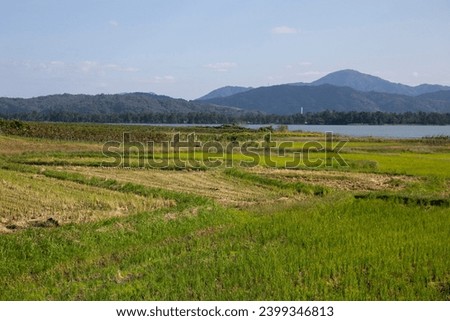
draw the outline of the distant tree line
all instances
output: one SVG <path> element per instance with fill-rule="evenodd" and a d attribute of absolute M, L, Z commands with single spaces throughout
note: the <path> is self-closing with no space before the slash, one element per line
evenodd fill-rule
<path fill-rule="evenodd" d="M 158 112 L 134 113 L 88 114 L 75 113 L 63 111 L 56 111 L 41 113 L 36 112 L 26 113 L 20 113 L 4 115 L 0 114 L 0 118 L 7 119 L 15 119 L 27 121 L 72 122 L 99 123 L 137 123 L 160 124 L 227 124 L 236 123 L 259 124 L 320 124 L 335 125 L 358 124 L 369 124 L 373 125 L 394 124 L 446 125 L 450 124 L 450 113 L 433 113 L 417 112 L 395 113 L 373 112 L 344 112 L 326 111 L 315 113 L 284 115 L 267 114 L 252 112 L 239 112 L 231 114 L 208 112 L 196 112 L 180 113 L 174 112 L 162 113 Z"/>

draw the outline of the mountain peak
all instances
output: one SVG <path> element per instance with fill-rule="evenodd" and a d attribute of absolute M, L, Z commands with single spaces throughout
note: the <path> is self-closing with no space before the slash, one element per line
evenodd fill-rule
<path fill-rule="evenodd" d="M 430 85 L 426 84 L 417 86 L 414 87 L 398 83 L 394 83 L 383 79 L 379 77 L 363 73 L 350 69 L 345 69 L 339 71 L 333 72 L 311 83 L 311 85 L 319 85 L 328 84 L 343 87 L 349 87 L 362 92 L 376 92 L 398 94 L 411 96 L 415 96 L 427 93 L 450 89 L 449 87 L 437 85 Z"/>
<path fill-rule="evenodd" d="M 249 90 L 254 89 L 251 87 L 231 86 L 226 86 L 214 90 L 207 94 L 195 100 L 204 100 L 216 98 L 221 98 L 230 96 L 236 94 L 248 91 Z"/>
<path fill-rule="evenodd" d="M 370 91 L 374 91 L 396 93 L 400 93 L 395 89 L 391 89 L 390 87 L 395 84 L 381 78 L 350 69 L 346 69 L 331 73 L 311 83 L 313 85 L 317 85 L 330 84 L 336 86 L 341 86 L 350 87 L 357 90 L 366 92 Z"/>
<path fill-rule="evenodd" d="M 363 92 L 374 92 L 414 96 L 441 91 L 450 90 L 450 87 L 439 85 L 424 84 L 416 86 L 410 86 L 399 83 L 395 83 L 381 78 L 352 69 L 344 69 L 330 73 L 319 79 L 310 83 L 294 83 L 288 84 L 294 86 L 311 86 L 330 85 L 340 87 L 349 87 L 355 90 Z M 219 98 L 223 98 L 246 92 L 253 89 L 252 87 L 228 86 L 224 86 L 213 91 L 195 100 L 206 100 Z"/>

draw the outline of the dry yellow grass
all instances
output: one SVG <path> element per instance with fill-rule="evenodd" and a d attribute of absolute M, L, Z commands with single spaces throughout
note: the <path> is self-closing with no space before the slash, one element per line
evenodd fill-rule
<path fill-rule="evenodd" d="M 337 190 L 356 191 L 398 190 L 403 189 L 412 183 L 419 182 L 419 178 L 409 176 L 376 174 L 370 173 L 364 173 L 329 171 L 299 170 L 279 169 L 260 167 L 255 167 L 248 170 L 254 173 L 272 178 L 293 182 L 300 182 L 320 185 L 332 188 Z"/>
<path fill-rule="evenodd" d="M 60 151 L 64 152 L 71 151 L 77 152 L 84 151 L 101 151 L 101 144 L 77 142 L 64 142 L 52 140 L 6 136 L 0 135 L 0 155 L 15 155 L 30 152 L 53 152 Z"/>
<path fill-rule="evenodd" d="M 275 188 L 257 185 L 237 179 L 226 176 L 221 170 L 197 171 L 179 171 L 132 169 L 102 168 L 72 167 L 64 169 L 70 171 L 82 173 L 87 176 L 94 176 L 139 184 L 150 187 L 161 188 L 174 191 L 183 192 L 209 197 L 224 205 L 240 207 L 254 205 L 264 203 L 271 203 L 279 201 L 286 201 L 287 199 L 300 200 L 306 196 L 297 194 L 293 194 L 289 191 L 281 191 Z"/>
<path fill-rule="evenodd" d="M 126 194 L 95 187 L 83 185 L 67 181 L 62 181 L 38 175 L 0 170 L 0 232 L 31 226 L 39 226 L 43 224 L 62 224 L 74 222 L 78 223 L 103 219 L 118 216 L 128 215 L 144 211 L 151 211 L 162 207 L 174 205 L 174 201 L 148 198 L 130 194 Z"/>

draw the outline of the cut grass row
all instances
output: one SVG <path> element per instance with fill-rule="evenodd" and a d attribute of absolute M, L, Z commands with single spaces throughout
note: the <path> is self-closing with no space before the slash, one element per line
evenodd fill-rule
<path fill-rule="evenodd" d="M 258 184 L 261 184 L 270 186 L 274 186 L 281 189 L 291 189 L 296 191 L 296 192 L 314 195 L 319 195 L 321 196 L 327 194 L 328 190 L 322 186 L 309 184 L 298 182 L 292 183 L 262 176 L 236 169 L 237 168 L 233 168 L 225 170 L 225 174 L 234 177 L 248 181 Z"/>
<path fill-rule="evenodd" d="M 173 206 L 175 202 L 159 197 L 145 197 L 137 195 L 129 195 L 116 191 L 110 191 L 94 186 L 88 186 L 69 181 L 62 182 L 48 176 L 0 170 L 0 233 L 11 230 L 43 225 L 45 221 L 49 220 L 57 225 L 72 222 L 82 223 L 87 221 L 100 220 L 110 217 L 129 215 L 142 211 L 151 211 L 163 207 Z"/>
<path fill-rule="evenodd" d="M 337 155 L 322 153 L 297 154 L 287 153 L 283 155 L 273 155 L 255 154 L 251 156 L 238 153 L 230 154 L 221 154 L 203 153 L 199 151 L 194 153 L 181 152 L 177 154 L 171 153 L 155 153 L 151 155 L 140 155 L 132 153 L 127 156 L 130 161 L 124 162 L 122 158 L 118 161 L 113 158 L 104 156 L 101 152 L 62 152 L 45 154 L 41 153 L 29 153 L 18 156 L 10 157 L 11 161 L 32 165 L 66 166 L 70 165 L 75 166 L 113 167 L 120 166 L 147 168 L 205 170 L 209 168 L 245 166 L 247 167 L 262 166 L 277 168 L 320 169 L 339 171 L 347 171 L 394 174 L 394 175 L 433 176 L 445 179 L 450 179 L 450 153 L 418 153 L 406 152 L 400 153 L 350 152 L 339 154 L 346 163 L 342 167 L 333 157 L 339 158 Z M 326 158 L 331 158 L 331 166 L 326 166 Z"/>
<path fill-rule="evenodd" d="M 93 176 L 87 177 L 78 173 L 73 173 L 61 170 L 43 169 L 27 165 L 14 163 L 0 163 L 0 167 L 4 169 L 40 175 L 65 181 L 69 181 L 95 187 L 105 188 L 114 191 L 125 193 L 129 193 L 152 198 L 159 198 L 177 200 L 179 204 L 197 202 L 202 203 L 208 202 L 208 199 L 193 195 L 188 195 L 159 188 L 155 188 L 127 182 L 122 182 L 112 179 L 107 179 Z"/>

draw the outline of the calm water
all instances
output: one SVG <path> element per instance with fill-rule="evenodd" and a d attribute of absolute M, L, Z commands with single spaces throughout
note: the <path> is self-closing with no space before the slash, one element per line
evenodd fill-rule
<path fill-rule="evenodd" d="M 288 127 L 290 131 L 302 130 L 302 131 L 325 132 L 330 131 L 337 134 L 362 137 L 367 136 L 394 138 L 420 138 L 426 136 L 430 136 L 443 135 L 450 136 L 450 125 L 440 126 L 414 125 L 289 125 Z M 248 125 L 249 128 L 258 128 L 265 125 Z"/>
<path fill-rule="evenodd" d="M 330 131 L 336 134 L 361 137 L 367 136 L 393 138 L 420 138 L 426 136 L 432 136 L 441 135 L 450 136 L 450 125 L 440 126 L 414 125 L 288 125 L 288 129 L 291 131 L 295 131 L 299 130 L 303 131 L 324 132 L 328 132 Z M 148 124 L 151 126 L 167 126 L 171 127 L 190 126 L 221 126 L 217 124 Z M 256 125 L 244 125 L 244 127 L 255 129 L 269 125 Z M 271 125 L 275 128 L 278 125 Z"/>

